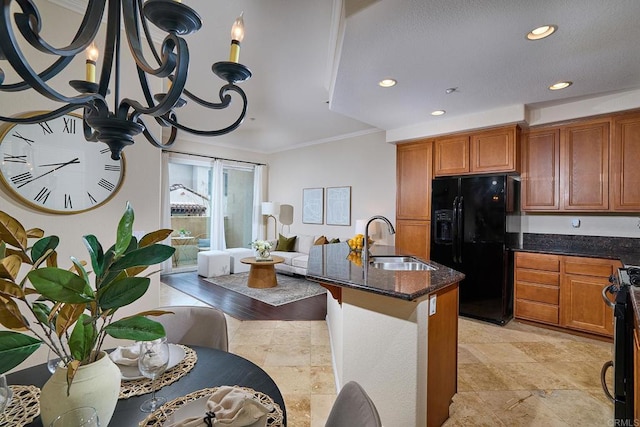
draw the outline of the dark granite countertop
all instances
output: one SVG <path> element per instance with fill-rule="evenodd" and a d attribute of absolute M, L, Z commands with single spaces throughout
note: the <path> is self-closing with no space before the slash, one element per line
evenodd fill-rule
<path fill-rule="evenodd" d="M 615 259 L 619 260 L 625 265 L 640 266 L 640 239 L 636 238 L 631 238 L 596 236 L 588 236 L 545 234 L 525 233 L 523 236 L 523 241 L 522 245 L 511 247 L 512 250 L 544 253 L 574 256 L 580 256 L 600 258 Z"/>
<path fill-rule="evenodd" d="M 440 289 L 460 281 L 464 278 L 464 274 L 432 261 L 424 261 L 437 268 L 436 270 L 428 271 L 391 271 L 370 267 L 366 268 L 359 266 L 347 259 L 350 251 L 349 246 L 345 243 L 312 246 L 308 259 L 307 276 L 308 280 L 361 290 L 410 301 L 418 299 Z M 380 246 L 374 245 L 369 252 L 373 255 L 405 255 L 396 251 L 394 246 Z"/>

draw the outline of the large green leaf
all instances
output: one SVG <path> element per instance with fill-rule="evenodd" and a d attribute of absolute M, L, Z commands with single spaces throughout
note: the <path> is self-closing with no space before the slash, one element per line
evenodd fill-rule
<path fill-rule="evenodd" d="M 130 304 L 143 296 L 146 292 L 150 284 L 150 279 L 142 277 L 129 277 L 121 280 L 115 281 L 107 286 L 103 287 L 99 293 L 98 300 L 99 306 L 103 309 L 119 308 Z"/>
<path fill-rule="evenodd" d="M 92 289 L 90 283 L 89 276 L 84 267 L 82 263 L 76 258 L 72 256 L 70 258 L 79 276 L 82 277 L 85 282 L 84 294 L 91 296 L 93 298 L 95 297 Z"/>
<path fill-rule="evenodd" d="M 49 320 L 49 316 L 52 310 L 46 304 L 39 302 L 34 302 L 32 305 L 33 310 L 36 317 L 39 321 L 45 325 L 49 325 L 50 324 Z"/>
<path fill-rule="evenodd" d="M 120 259 L 115 262 L 111 267 L 112 270 L 122 270 L 133 267 L 143 266 L 147 266 L 160 263 L 171 257 L 175 251 L 175 248 L 165 245 L 157 244 L 153 244 L 128 253 Z"/>
<path fill-rule="evenodd" d="M 105 328 L 107 334 L 115 338 L 132 340 L 137 341 L 150 341 L 165 336 L 165 331 L 163 326 L 159 323 L 141 316 L 135 316 L 123 319 L 122 319 L 112 323 Z"/>
<path fill-rule="evenodd" d="M 116 240 L 115 249 L 116 258 L 125 253 L 125 252 L 129 246 L 132 236 L 133 225 L 134 219 L 134 212 L 132 208 L 128 202 L 124 213 L 118 225 L 117 232 L 117 236 Z"/>
<path fill-rule="evenodd" d="M 149 245 L 163 241 L 169 237 L 173 231 L 172 229 L 160 229 L 149 233 L 144 236 L 140 239 L 139 246 L 142 247 L 149 246 Z"/>
<path fill-rule="evenodd" d="M 83 278 L 67 270 L 53 267 L 48 267 L 30 271 L 27 276 L 30 281 L 39 293 L 40 292 L 45 298 L 59 302 L 76 304 L 87 302 L 91 302 L 93 298 L 85 293 L 85 289 L 86 283 Z"/>
<path fill-rule="evenodd" d="M 89 358 L 97 337 L 97 332 L 92 321 L 90 315 L 82 314 L 76 323 L 69 339 L 68 342 L 71 354 L 75 360 L 83 361 Z"/>
<path fill-rule="evenodd" d="M 92 266 L 94 272 L 97 276 L 101 276 L 103 271 L 104 256 L 103 249 L 96 236 L 92 235 L 83 235 L 83 241 L 89 253 L 90 258 Z"/>
<path fill-rule="evenodd" d="M 49 249 L 54 250 L 56 249 L 59 243 L 59 239 L 58 236 L 48 236 L 37 241 L 32 247 L 31 252 L 32 260 L 35 262 L 45 255 Z"/>
<path fill-rule="evenodd" d="M 38 349 L 41 343 L 42 342 L 30 336 L 11 331 L 0 331 L 0 375 L 12 369 L 18 365 Z"/>

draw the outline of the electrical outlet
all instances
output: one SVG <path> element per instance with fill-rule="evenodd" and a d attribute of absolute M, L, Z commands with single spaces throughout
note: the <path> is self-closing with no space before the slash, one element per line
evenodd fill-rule
<path fill-rule="evenodd" d="M 431 316 L 435 314 L 436 312 L 436 295 L 434 295 L 429 298 L 429 316 Z"/>

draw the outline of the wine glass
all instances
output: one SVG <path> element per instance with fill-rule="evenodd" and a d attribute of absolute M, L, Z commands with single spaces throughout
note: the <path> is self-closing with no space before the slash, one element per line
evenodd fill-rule
<path fill-rule="evenodd" d="M 80 407 L 69 410 L 52 421 L 49 427 L 67 427 L 71 426 L 78 427 L 100 427 L 98 416 L 94 407 Z"/>
<path fill-rule="evenodd" d="M 12 399 L 13 393 L 10 387 L 8 385 L 4 374 L 0 376 L 0 413 L 4 412 L 4 411 L 9 405 Z"/>
<path fill-rule="evenodd" d="M 138 361 L 138 367 L 141 374 L 146 377 L 152 379 L 152 397 L 144 402 L 139 409 L 144 412 L 152 412 L 166 402 L 166 398 L 162 397 L 155 397 L 155 388 L 154 381 L 163 374 L 167 367 L 169 360 L 169 348 L 166 337 L 163 337 L 153 341 L 140 341 L 140 351 Z"/>

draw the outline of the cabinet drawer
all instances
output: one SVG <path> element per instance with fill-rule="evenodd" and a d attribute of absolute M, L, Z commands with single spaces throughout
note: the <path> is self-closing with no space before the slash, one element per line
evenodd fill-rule
<path fill-rule="evenodd" d="M 515 294 L 517 299 L 521 299 L 544 303 L 558 305 L 559 303 L 559 287 L 517 282 L 516 285 L 516 292 Z"/>
<path fill-rule="evenodd" d="M 556 325 L 559 324 L 559 310 L 558 306 L 530 301 L 524 300 L 516 299 L 515 308 L 515 315 L 516 317 L 530 320 L 539 321 Z"/>
<path fill-rule="evenodd" d="M 617 261 L 611 261 L 586 258 L 582 259 L 578 257 L 569 257 L 564 259 L 564 270 L 565 274 L 581 275 L 607 278 L 615 272 L 619 264 Z"/>
<path fill-rule="evenodd" d="M 558 273 L 546 272 L 548 271 L 530 270 L 518 268 L 516 270 L 516 281 L 521 282 L 519 281 L 525 282 L 548 285 L 559 286 L 560 281 Z"/>
<path fill-rule="evenodd" d="M 560 272 L 560 257 L 556 255 L 529 253 L 518 252 L 516 255 L 516 267 L 556 272 Z"/>

